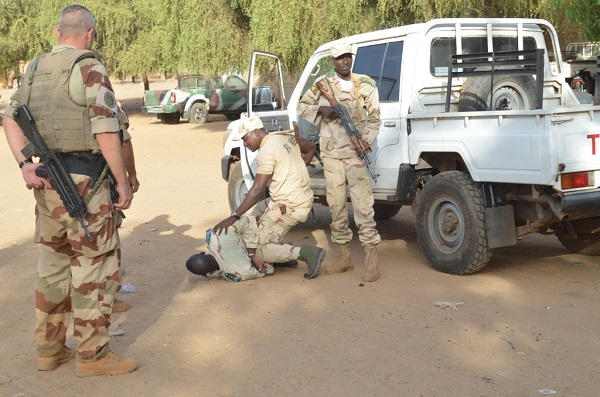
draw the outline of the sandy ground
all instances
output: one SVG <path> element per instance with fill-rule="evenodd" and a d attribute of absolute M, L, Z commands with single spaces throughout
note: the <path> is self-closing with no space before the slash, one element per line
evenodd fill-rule
<path fill-rule="evenodd" d="M 211 116 L 208 125 L 163 125 L 151 117 L 133 113 L 131 123 L 141 186 L 122 228 L 125 280 L 137 287 L 134 293 L 120 295 L 133 306 L 128 313 L 113 316 L 116 328 L 125 330 L 125 335 L 110 339 L 114 350 L 139 360 L 140 369 L 129 375 L 80 379 L 74 375 L 74 361 L 46 374 L 35 370 L 35 347 L 31 337 L 34 322 L 33 288 L 37 250 L 32 241 L 34 225 L 34 197 L 25 187 L 4 139 L 0 139 L 0 308 L 0 396 L 381 396 L 536 396 L 555 391 L 557 396 L 600 396 L 600 290 L 600 259 L 567 253 L 553 236 L 534 236 L 513 247 L 497 250 L 489 266 L 479 274 L 463 277 L 439 273 L 429 266 L 416 243 L 414 217 L 407 207 L 392 219 L 378 224 L 383 240 L 380 249 L 382 276 L 378 282 L 360 287 L 363 253 L 356 240 L 352 245 L 355 271 L 339 275 L 322 275 L 313 280 L 302 279 L 303 268 L 282 270 L 264 279 L 236 284 L 220 280 L 205 281 L 187 272 L 183 262 L 204 245 L 204 231 L 229 214 L 225 182 L 221 179 L 219 161 L 226 122 L 221 116 Z M 293 230 L 288 239 L 298 244 L 313 243 L 333 249 L 328 240 L 328 210 L 317 205 L 316 216 Z M 132 114 L 141 103 L 141 85 L 116 84 L 117 95 Z M 439 301 L 465 302 L 456 310 L 439 308 L 433 304 Z"/>

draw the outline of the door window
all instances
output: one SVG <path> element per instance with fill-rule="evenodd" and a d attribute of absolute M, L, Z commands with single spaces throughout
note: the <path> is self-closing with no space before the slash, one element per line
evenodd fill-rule
<path fill-rule="evenodd" d="M 353 72 L 367 75 L 375 81 L 378 89 L 380 102 L 395 102 L 399 101 L 399 91 L 402 59 L 403 41 L 396 41 L 398 42 L 385 43 L 362 47 L 358 48 L 353 68 Z"/>
<path fill-rule="evenodd" d="M 259 57 L 256 60 L 252 89 L 252 110 L 255 112 L 274 111 L 283 109 L 281 86 L 278 64 L 276 58 L 268 57 Z"/>

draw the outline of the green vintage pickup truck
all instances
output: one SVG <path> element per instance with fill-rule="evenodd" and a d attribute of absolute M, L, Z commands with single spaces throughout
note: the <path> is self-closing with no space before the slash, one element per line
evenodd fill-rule
<path fill-rule="evenodd" d="M 176 124 L 182 119 L 195 123 L 203 123 L 207 121 L 209 114 L 223 114 L 230 120 L 238 119 L 241 113 L 246 111 L 247 101 L 247 82 L 238 76 L 232 75 L 223 77 L 215 76 L 187 75 L 179 78 L 178 87 L 170 90 L 149 90 L 145 91 L 142 113 L 153 113 L 163 122 L 169 124 Z"/>

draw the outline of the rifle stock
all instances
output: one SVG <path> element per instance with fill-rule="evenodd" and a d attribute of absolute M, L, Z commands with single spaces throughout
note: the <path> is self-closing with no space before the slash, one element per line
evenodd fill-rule
<path fill-rule="evenodd" d="M 84 230 L 87 237 L 90 241 L 93 241 L 93 236 L 89 231 L 84 217 L 87 212 L 87 207 L 70 176 L 65 170 L 55 152 L 49 148 L 38 130 L 32 115 L 27 106 L 23 105 L 16 109 L 16 116 L 15 120 L 24 133 L 33 149 L 27 152 L 40 158 L 40 160 L 45 166 L 52 186 L 57 192 L 65 208 L 71 217 L 78 220 Z"/>
<path fill-rule="evenodd" d="M 361 159 L 362 159 L 374 182 L 377 182 L 378 173 L 376 174 L 372 163 L 366 152 L 361 150 L 359 146 L 358 141 L 362 139 L 362 136 L 354 124 L 346 108 L 336 100 L 330 85 L 326 78 L 318 81 L 315 84 L 320 92 L 330 104 L 338 115 L 342 124 L 344 127 Z"/>

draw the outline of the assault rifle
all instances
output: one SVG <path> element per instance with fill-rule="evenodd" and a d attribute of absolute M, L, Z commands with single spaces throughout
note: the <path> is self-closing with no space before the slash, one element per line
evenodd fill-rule
<path fill-rule="evenodd" d="M 87 212 L 87 207 L 70 176 L 65 170 L 55 152 L 49 148 L 38 130 L 32 115 L 26 105 L 16 108 L 16 118 L 15 120 L 23 131 L 30 144 L 23 149 L 23 154 L 27 157 L 35 156 L 40 158 L 40 160 L 45 166 L 52 186 L 57 192 L 65 208 L 71 217 L 77 219 L 83 228 L 88 239 L 93 242 L 93 236 L 89 231 L 84 217 Z"/>
<path fill-rule="evenodd" d="M 315 83 L 320 92 L 327 100 L 338 115 L 349 137 L 360 157 L 362 159 L 374 182 L 377 182 L 378 173 L 376 174 L 370 159 L 365 151 L 361 151 L 359 141 L 363 138 L 357 129 L 348 113 L 347 109 L 336 100 L 327 79 L 322 79 Z"/>

